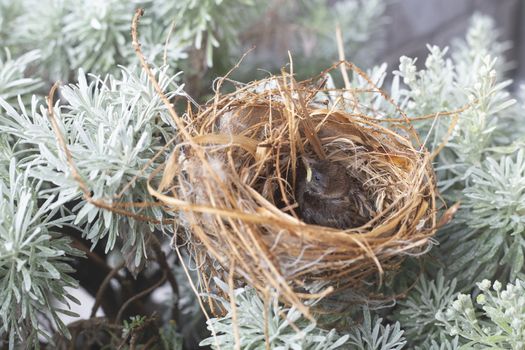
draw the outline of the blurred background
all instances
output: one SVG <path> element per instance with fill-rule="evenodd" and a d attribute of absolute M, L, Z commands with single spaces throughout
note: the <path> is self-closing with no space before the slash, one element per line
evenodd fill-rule
<path fill-rule="evenodd" d="M 507 53 L 507 57 L 514 65 L 513 71 L 516 79 L 524 80 L 525 76 L 525 8 L 523 0 L 463 0 L 459 1 L 453 0 L 397 0 L 387 4 L 386 14 L 389 19 L 385 33 L 385 45 L 380 55 L 381 59 L 391 66 L 399 62 L 399 57 L 403 55 L 424 58 L 427 53 L 425 47 L 427 43 L 443 47 L 449 45 L 453 38 L 463 36 L 467 29 L 470 17 L 477 12 L 493 17 L 503 40 L 511 40 L 513 45 Z"/>
<path fill-rule="evenodd" d="M 451 45 L 455 39 L 465 37 L 473 15 L 482 14 L 492 17 L 499 32 L 501 41 L 506 41 L 509 45 L 505 58 L 509 62 L 507 76 L 513 78 L 515 82 L 525 80 L 525 3 L 520 0 L 425 0 L 391 0 L 385 2 L 383 15 L 369 13 L 374 6 L 376 11 L 382 6 L 378 1 L 369 1 L 378 4 L 370 5 L 368 15 L 374 22 L 355 25 L 359 18 L 349 18 L 348 23 L 344 23 L 344 17 L 339 19 L 346 41 L 357 42 L 357 58 L 352 51 L 352 45 L 345 44 L 347 59 L 357 62 L 360 66 L 365 68 L 384 62 L 388 64 L 387 72 L 397 68 L 400 56 L 418 57 L 417 65 L 421 67 L 428 53 L 427 44 L 443 47 Z M 304 33 L 305 29 L 323 31 L 322 27 L 315 29 L 317 23 L 326 25 L 326 21 L 309 18 L 309 22 L 304 22 L 305 27 L 298 29 L 296 15 L 303 10 L 298 9 L 288 12 L 283 16 L 280 7 L 291 6 L 289 1 L 285 6 L 284 1 L 274 1 L 273 8 L 263 20 L 264 24 L 257 23 L 243 36 L 246 49 L 251 45 L 255 45 L 254 55 L 259 67 L 271 70 L 288 62 L 287 50 L 291 48 L 295 57 L 299 51 L 305 61 L 312 59 L 320 54 L 329 57 L 335 56 L 325 51 L 335 50 L 335 35 L 326 31 L 322 39 L 313 40 Z M 303 32 L 299 36 L 300 45 L 294 45 L 291 33 L 295 30 Z M 338 15 L 345 12 L 336 9 L 345 1 L 328 1 Z M 368 38 L 359 38 L 367 31 L 373 35 Z M 358 56 L 362 51 L 366 51 L 366 57 Z M 317 9 L 318 14 L 325 9 Z M 319 73 L 312 69 L 311 74 Z M 332 48 L 326 49 L 331 44 Z"/>

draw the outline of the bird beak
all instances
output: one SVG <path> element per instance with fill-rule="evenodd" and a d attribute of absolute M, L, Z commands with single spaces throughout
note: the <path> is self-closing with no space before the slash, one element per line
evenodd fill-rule
<path fill-rule="evenodd" d="M 309 159 L 304 156 L 301 157 L 301 158 L 306 169 L 306 180 L 307 182 L 311 182 L 312 178 L 312 170 L 310 164 L 310 159 Z"/>
<path fill-rule="evenodd" d="M 306 180 L 307 182 L 311 182 L 312 176 L 312 172 L 311 167 L 307 166 L 306 171 Z"/>

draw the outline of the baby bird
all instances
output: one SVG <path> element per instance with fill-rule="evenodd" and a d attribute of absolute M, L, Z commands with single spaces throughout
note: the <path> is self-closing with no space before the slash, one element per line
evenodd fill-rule
<path fill-rule="evenodd" d="M 303 156 L 298 171 L 295 195 L 299 208 L 300 215 L 305 223 L 344 229 L 361 226 L 369 221 L 371 213 L 362 189 L 359 183 L 349 175 L 345 167 L 337 163 L 326 160 L 317 161 Z"/>

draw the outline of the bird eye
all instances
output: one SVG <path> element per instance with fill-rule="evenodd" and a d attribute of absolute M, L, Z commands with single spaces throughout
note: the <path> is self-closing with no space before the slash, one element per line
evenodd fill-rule
<path fill-rule="evenodd" d="M 321 176 L 319 174 L 315 174 L 314 176 L 314 180 L 318 182 L 321 181 Z"/>

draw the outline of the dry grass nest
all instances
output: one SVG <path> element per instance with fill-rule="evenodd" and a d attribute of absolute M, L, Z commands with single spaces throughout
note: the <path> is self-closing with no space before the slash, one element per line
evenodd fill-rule
<path fill-rule="evenodd" d="M 180 226 L 185 229 L 189 246 L 200 268 L 202 280 L 206 285 L 210 277 L 218 275 L 225 280 L 244 281 L 265 294 L 270 288 L 277 290 L 285 303 L 304 306 L 305 301 L 348 289 L 358 290 L 373 282 L 380 282 L 384 272 L 398 269 L 404 257 L 409 254 L 421 254 L 428 250 L 437 225 L 436 214 L 436 189 L 430 154 L 421 145 L 408 117 L 361 71 L 351 65 L 352 69 L 369 82 L 370 87 L 359 91 L 350 89 L 336 90 L 326 88 L 326 72 L 310 80 L 298 82 L 288 73 L 247 84 L 234 84 L 234 92 L 221 93 L 225 79 L 218 80 L 215 98 L 197 111 L 188 111 L 184 118 L 185 127 L 175 148 L 165 167 L 162 182 L 151 185 L 151 193 L 178 214 Z M 344 166 L 349 174 L 359 183 L 362 192 L 356 197 L 358 201 L 366 200 L 372 208 L 371 217 L 362 226 L 340 229 L 305 223 L 298 213 L 294 191 L 302 155 L 326 159 Z M 359 101 L 358 95 L 375 94 L 389 105 L 399 118 L 389 118 Z"/>

